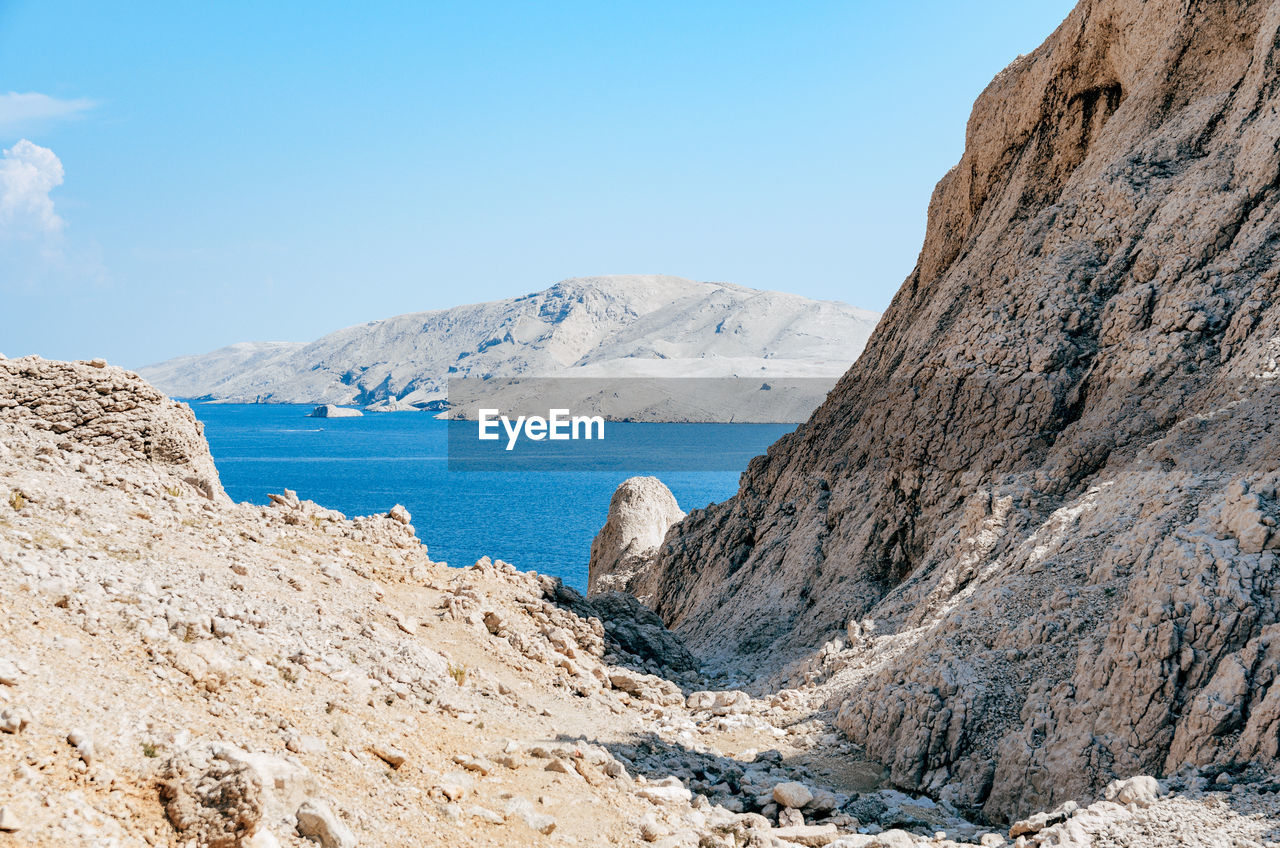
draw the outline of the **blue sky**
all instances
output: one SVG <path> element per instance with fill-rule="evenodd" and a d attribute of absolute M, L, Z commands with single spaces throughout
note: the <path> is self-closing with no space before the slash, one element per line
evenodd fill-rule
<path fill-rule="evenodd" d="M 101 356 L 131 367 L 244 340 L 308 340 L 343 326 L 397 314 L 523 294 L 567 277 L 611 273 L 672 273 L 884 308 L 916 260 L 931 188 L 962 152 L 964 127 L 973 100 L 997 71 L 1041 42 L 1071 9 L 1069 2 L 631 2 L 217 3 L 0 2 L 0 353 L 70 358 Z"/>

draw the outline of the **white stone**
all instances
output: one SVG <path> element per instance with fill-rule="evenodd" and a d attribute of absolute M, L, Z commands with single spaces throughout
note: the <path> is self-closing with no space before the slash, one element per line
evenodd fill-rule
<path fill-rule="evenodd" d="M 0 831 L 9 832 L 14 832 L 19 830 L 23 827 L 23 823 L 14 810 L 8 806 L 0 806 Z"/>
<path fill-rule="evenodd" d="M 814 798 L 810 789 L 801 783 L 790 781 L 777 784 L 772 788 L 771 798 L 782 807 L 802 808 Z"/>
<path fill-rule="evenodd" d="M 1146 807 L 1153 803 L 1161 793 L 1158 781 L 1153 777 L 1144 775 L 1113 781 L 1104 789 L 1104 798 L 1109 801 L 1114 801 L 1122 805 L 1134 804 L 1140 807 Z"/>
<path fill-rule="evenodd" d="M 303 803 L 296 812 L 297 829 L 300 835 L 319 842 L 322 848 L 355 848 L 357 841 L 354 834 L 333 812 L 325 802 L 312 799 Z"/>

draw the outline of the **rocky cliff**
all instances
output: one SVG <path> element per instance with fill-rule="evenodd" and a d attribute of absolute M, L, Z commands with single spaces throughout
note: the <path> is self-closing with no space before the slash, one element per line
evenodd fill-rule
<path fill-rule="evenodd" d="M 1084 0 L 1043 45 L 999 74 L 973 106 L 962 160 L 936 186 L 920 257 L 858 361 L 811 419 L 752 463 L 732 500 L 691 514 L 668 534 L 650 576 L 655 610 L 707 659 L 827 685 L 843 732 L 891 766 L 892 780 L 1006 817 L 1096 788 L 1119 773 L 1171 773 L 1184 765 L 1274 758 L 1280 738 L 1280 687 L 1273 687 L 1278 630 L 1280 328 L 1275 251 L 1280 238 L 1280 3 Z"/>

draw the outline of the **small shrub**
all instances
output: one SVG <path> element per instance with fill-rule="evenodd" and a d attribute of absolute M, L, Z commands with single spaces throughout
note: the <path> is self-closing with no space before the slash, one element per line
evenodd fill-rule
<path fill-rule="evenodd" d="M 154 758 L 158 756 L 158 750 L 156 744 L 149 742 L 145 742 L 142 746 L 143 755 L 148 758 Z"/>
<path fill-rule="evenodd" d="M 177 498 L 181 496 L 181 488 L 175 484 L 170 486 L 166 487 L 166 492 L 172 497 Z"/>
<path fill-rule="evenodd" d="M 468 669 L 466 665 L 450 663 L 448 666 L 448 675 L 460 686 L 464 684 L 468 675 Z"/>
<path fill-rule="evenodd" d="M 27 504 L 28 502 L 24 495 L 19 490 L 13 490 L 10 495 L 8 501 L 10 505 L 14 510 L 19 511 L 23 509 Z"/>

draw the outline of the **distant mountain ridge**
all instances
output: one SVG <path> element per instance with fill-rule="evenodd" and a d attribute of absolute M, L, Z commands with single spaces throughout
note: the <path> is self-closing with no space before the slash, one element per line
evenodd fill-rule
<path fill-rule="evenodd" d="M 325 403 L 402 408 L 443 399 L 450 376 L 719 377 L 830 377 L 832 384 L 856 360 L 880 315 L 834 301 L 817 301 L 796 295 L 659 275 L 570 278 L 539 292 L 503 300 L 402 315 L 339 330 L 310 343 L 240 343 L 204 354 L 180 357 L 139 369 L 139 373 L 171 396 L 239 402 Z"/>

